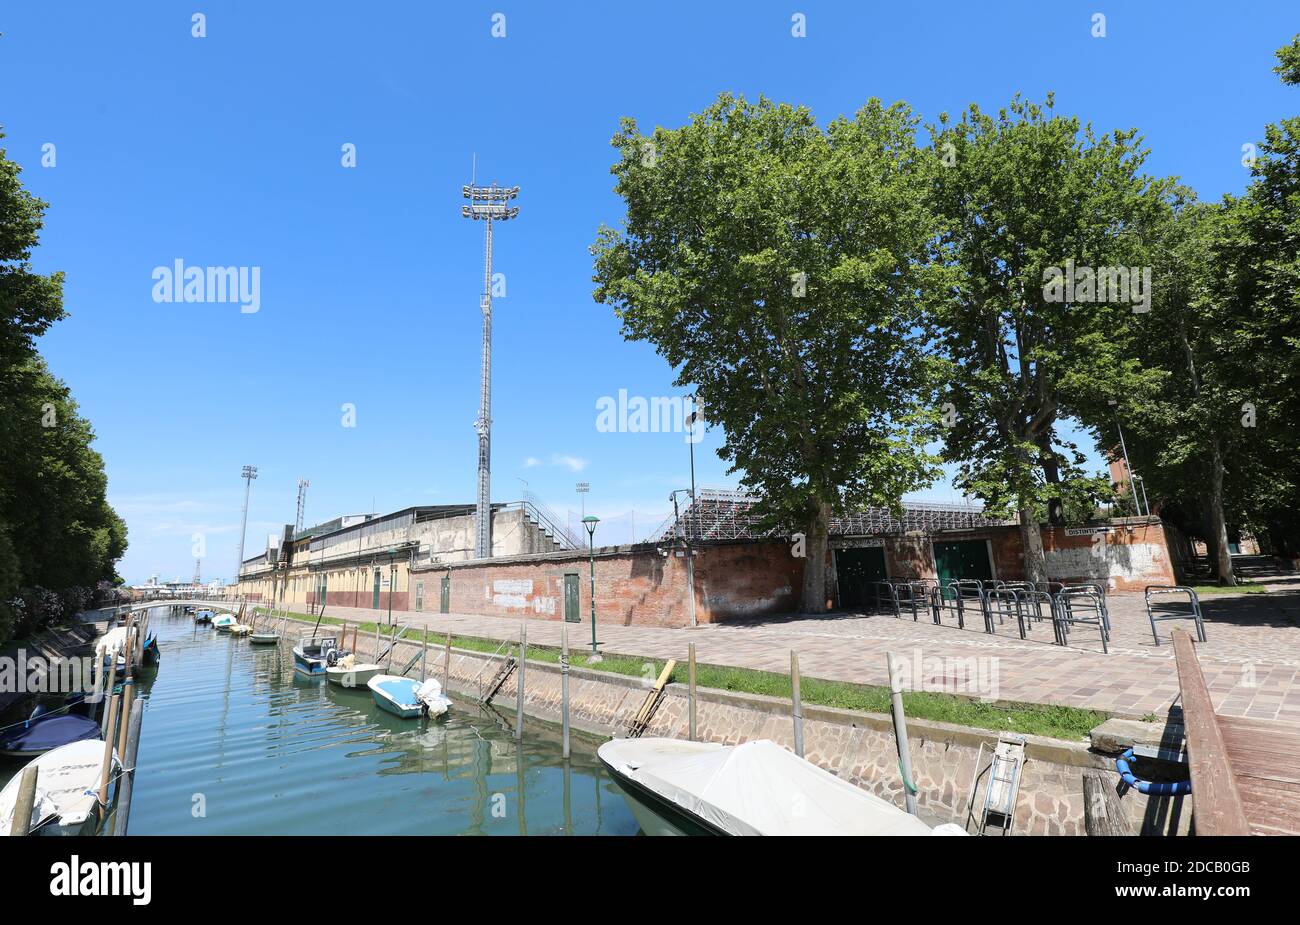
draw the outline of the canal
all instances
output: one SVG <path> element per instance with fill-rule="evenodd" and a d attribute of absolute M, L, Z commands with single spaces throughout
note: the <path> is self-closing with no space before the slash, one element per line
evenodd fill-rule
<path fill-rule="evenodd" d="M 526 726 L 522 745 L 513 738 L 512 720 L 452 693 L 453 710 L 438 720 L 399 719 L 376 708 L 367 689 L 348 690 L 294 673 L 289 639 L 274 647 L 255 646 L 194 623 L 191 617 L 158 608 L 151 618 L 161 644 L 161 665 L 141 688 L 148 700 L 140 743 L 130 834 L 632 835 L 640 831 L 622 796 L 596 758 L 593 744 L 575 736 L 570 761 L 562 760 L 558 729 L 538 722 Z"/>

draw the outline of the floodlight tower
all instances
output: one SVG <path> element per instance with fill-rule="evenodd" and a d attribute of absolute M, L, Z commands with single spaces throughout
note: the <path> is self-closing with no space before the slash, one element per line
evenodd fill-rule
<path fill-rule="evenodd" d="M 491 557 L 490 464 L 491 391 L 491 322 L 493 223 L 517 217 L 519 209 L 509 204 L 519 194 L 519 187 L 503 188 L 494 184 L 488 187 L 468 185 L 462 187 L 462 194 L 471 204 L 462 206 L 462 217 L 486 221 L 485 243 L 484 286 L 480 301 L 483 318 L 480 412 L 474 426 L 478 439 L 478 455 L 475 558 Z"/>
<path fill-rule="evenodd" d="M 237 583 L 243 560 L 249 498 L 251 490 L 251 481 L 257 477 L 257 467 L 249 465 L 244 465 L 241 471 L 241 476 L 246 482 L 246 489 L 242 517 L 239 550 L 239 559 L 235 572 Z"/>
<path fill-rule="evenodd" d="M 303 530 L 304 524 L 305 504 L 306 490 L 309 486 L 309 480 L 300 477 L 297 483 L 298 487 L 297 506 L 295 526 L 295 536 Z"/>

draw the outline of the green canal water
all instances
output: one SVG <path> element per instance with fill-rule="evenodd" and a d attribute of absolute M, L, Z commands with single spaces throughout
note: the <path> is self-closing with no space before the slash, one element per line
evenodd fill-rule
<path fill-rule="evenodd" d="M 526 725 L 522 745 L 513 738 L 513 719 L 451 693 L 454 707 L 438 720 L 399 719 L 376 708 L 368 690 L 347 690 L 294 673 L 290 643 L 266 648 L 220 634 L 184 615 L 154 610 L 151 624 L 159 634 L 162 662 L 140 688 L 148 701 L 143 721 L 130 834 L 225 835 L 229 834 L 530 835 L 633 835 L 640 831 L 620 792 L 597 761 L 592 744 L 575 737 L 570 761 L 562 760 L 558 729 L 537 722 Z"/>

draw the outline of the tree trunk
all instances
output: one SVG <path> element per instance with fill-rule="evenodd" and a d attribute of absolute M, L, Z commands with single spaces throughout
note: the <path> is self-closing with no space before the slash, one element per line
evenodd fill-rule
<path fill-rule="evenodd" d="M 1040 462 L 1044 472 L 1045 480 L 1049 485 L 1059 486 L 1060 482 L 1059 463 L 1052 449 L 1052 431 L 1048 429 L 1042 432 L 1034 439 L 1040 451 Z M 1048 501 L 1048 522 L 1054 526 L 1060 526 L 1064 524 L 1063 502 L 1059 493 L 1053 495 Z"/>
<path fill-rule="evenodd" d="M 1020 506 L 1018 513 L 1022 550 L 1025 566 L 1025 580 L 1032 582 L 1047 582 L 1044 552 L 1039 524 L 1032 504 Z"/>
<path fill-rule="evenodd" d="M 1220 584 L 1234 587 L 1237 583 L 1232 569 L 1231 556 L 1227 540 L 1226 523 L 1223 508 L 1223 489 L 1224 467 L 1222 457 L 1217 440 L 1212 444 L 1212 460 L 1213 466 L 1209 504 L 1211 548 L 1207 550 L 1211 557 L 1214 567 L 1215 576 Z"/>
<path fill-rule="evenodd" d="M 819 614 L 827 611 L 827 563 L 829 544 L 829 526 L 831 507 L 827 503 L 819 502 L 817 508 L 810 516 L 805 536 L 805 557 L 802 596 L 800 612 Z"/>

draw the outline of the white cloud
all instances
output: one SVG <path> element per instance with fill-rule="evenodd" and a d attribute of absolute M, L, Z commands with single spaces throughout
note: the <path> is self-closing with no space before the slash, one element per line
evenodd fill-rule
<path fill-rule="evenodd" d="M 525 459 L 523 466 L 526 468 L 531 468 L 539 466 L 543 463 L 538 458 L 530 456 Z"/>
<path fill-rule="evenodd" d="M 586 468 L 589 461 L 583 458 L 569 455 L 556 454 L 552 456 L 552 465 L 568 467 L 572 472 L 579 472 Z"/>

